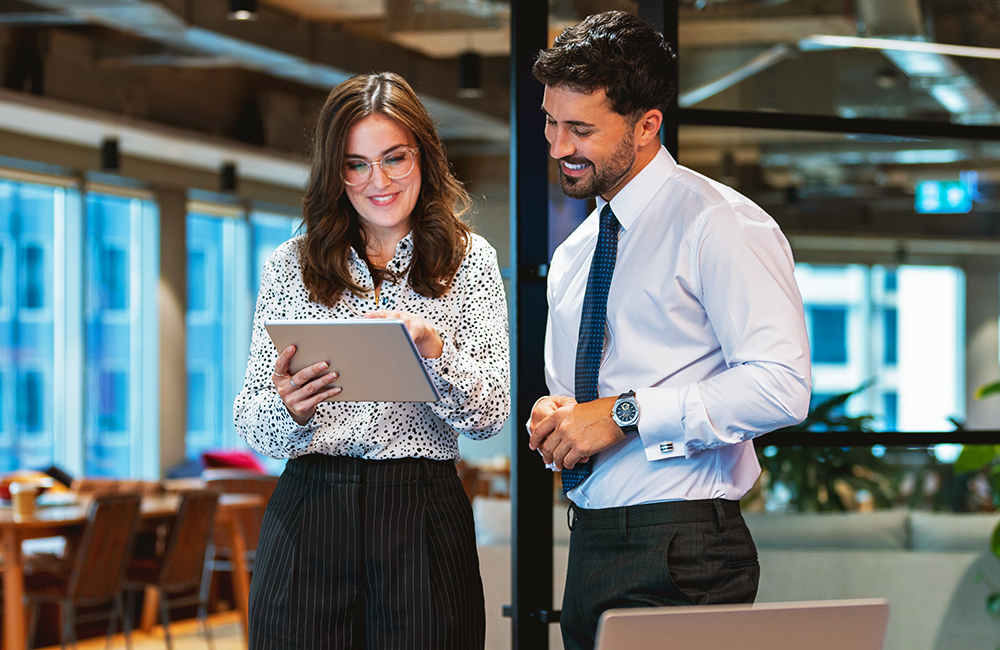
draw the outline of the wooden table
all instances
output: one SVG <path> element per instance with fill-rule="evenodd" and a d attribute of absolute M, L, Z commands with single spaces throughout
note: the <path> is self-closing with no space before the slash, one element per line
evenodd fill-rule
<path fill-rule="evenodd" d="M 0 551 L 3 557 L 4 610 L 3 615 L 3 649 L 18 650 L 25 647 L 27 630 L 26 610 L 23 603 L 24 585 L 24 564 L 21 551 L 21 543 L 28 539 L 67 535 L 80 531 L 85 524 L 88 502 L 82 501 L 78 504 L 65 506 L 37 507 L 34 515 L 16 520 L 10 507 L 0 507 Z M 217 524 L 226 530 L 233 543 L 233 589 L 237 607 L 240 612 L 245 634 L 247 630 L 249 580 L 245 557 L 245 543 L 238 521 L 238 514 L 242 509 L 263 506 L 263 499 L 255 495 L 221 495 L 217 512 Z M 180 495 L 143 497 L 140 515 L 144 524 L 152 524 L 175 514 L 180 502 Z"/>

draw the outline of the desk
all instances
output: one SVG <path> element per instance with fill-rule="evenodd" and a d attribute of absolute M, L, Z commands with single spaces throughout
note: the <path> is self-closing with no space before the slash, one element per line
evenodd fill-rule
<path fill-rule="evenodd" d="M 3 649 L 18 650 L 25 647 L 27 630 L 25 609 L 23 604 L 24 584 L 24 564 L 21 552 L 21 543 L 27 539 L 69 535 L 82 530 L 86 521 L 87 501 L 76 505 L 36 508 L 34 515 L 15 521 L 11 507 L 0 508 L 0 550 L 3 556 L 4 611 L 3 616 Z M 238 513 L 245 508 L 259 507 L 264 504 L 262 498 L 254 495 L 221 495 L 217 512 L 217 524 L 225 528 L 233 541 L 234 553 L 233 589 L 236 603 L 241 615 L 245 634 L 247 627 L 249 580 L 245 559 L 245 544 L 238 522 Z M 152 525 L 175 514 L 180 501 L 180 495 L 143 497 L 140 515 L 144 526 Z"/>

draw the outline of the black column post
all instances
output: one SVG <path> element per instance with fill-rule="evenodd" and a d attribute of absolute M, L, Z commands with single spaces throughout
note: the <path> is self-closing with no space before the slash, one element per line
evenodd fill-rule
<path fill-rule="evenodd" d="M 552 472 L 545 468 L 539 454 L 527 447 L 528 438 L 524 426 L 535 400 L 548 392 L 544 380 L 543 348 L 546 314 L 546 276 L 548 257 L 548 162 L 542 110 L 543 86 L 531 77 L 531 67 L 538 52 L 548 46 L 548 2 L 511 1 L 511 92 L 510 215 L 513 318 L 512 328 L 513 428 L 511 482 L 512 522 L 512 643 L 515 650 L 547 650 L 549 621 L 555 620 L 552 614 Z"/>
<path fill-rule="evenodd" d="M 660 31 L 676 53 L 678 53 L 679 0 L 639 0 L 638 7 L 638 17 Z M 664 115 L 664 120 L 661 130 L 661 141 L 673 157 L 677 160 L 678 150 L 678 115 L 677 92 L 674 96 Z"/>

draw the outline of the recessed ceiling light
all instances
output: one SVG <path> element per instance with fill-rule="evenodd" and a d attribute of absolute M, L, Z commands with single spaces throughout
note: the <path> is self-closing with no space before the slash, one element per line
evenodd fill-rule
<path fill-rule="evenodd" d="M 256 9 L 256 0 L 229 0 L 227 16 L 228 20 L 238 20 L 242 21 L 251 20 L 256 20 L 258 16 Z"/>

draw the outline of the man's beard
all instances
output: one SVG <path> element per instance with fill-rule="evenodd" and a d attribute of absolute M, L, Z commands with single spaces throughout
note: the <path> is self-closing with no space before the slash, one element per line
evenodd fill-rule
<path fill-rule="evenodd" d="M 599 168 L 585 158 L 575 159 L 571 157 L 560 159 L 560 163 L 565 162 L 572 164 L 588 163 L 591 167 L 592 173 L 587 181 L 586 177 L 579 178 L 568 176 L 565 172 L 563 165 L 559 163 L 559 173 L 560 183 L 564 194 L 575 199 L 586 199 L 605 194 L 616 188 L 621 181 L 631 170 L 635 162 L 634 140 L 630 132 L 603 166 Z"/>

